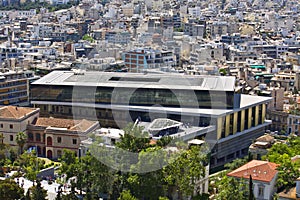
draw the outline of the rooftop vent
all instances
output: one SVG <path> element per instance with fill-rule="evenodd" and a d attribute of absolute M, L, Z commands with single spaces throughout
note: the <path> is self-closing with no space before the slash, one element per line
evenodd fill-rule
<path fill-rule="evenodd" d="M 108 80 L 111 81 L 125 81 L 140 82 L 159 82 L 160 78 L 150 78 L 134 77 L 112 77 Z"/>

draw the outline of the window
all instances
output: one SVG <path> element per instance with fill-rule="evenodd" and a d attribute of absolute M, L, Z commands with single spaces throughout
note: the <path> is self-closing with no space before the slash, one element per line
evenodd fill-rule
<path fill-rule="evenodd" d="M 13 129 L 13 125 L 11 123 L 10 125 L 10 129 Z"/>
<path fill-rule="evenodd" d="M 57 156 L 59 159 L 62 155 L 62 151 L 61 150 L 57 150 Z"/>
<path fill-rule="evenodd" d="M 0 124 L 0 127 L 3 128 L 3 124 Z"/>
<path fill-rule="evenodd" d="M 258 192 L 258 196 L 260 197 L 264 196 L 264 187 L 260 186 L 259 185 Z"/>
<path fill-rule="evenodd" d="M 77 144 L 77 139 L 73 139 L 73 144 Z"/>
<path fill-rule="evenodd" d="M 61 143 L 62 139 L 61 137 L 57 137 L 57 143 Z"/>
<path fill-rule="evenodd" d="M 36 133 L 36 141 L 40 142 L 41 141 L 41 137 L 40 133 Z"/>
<path fill-rule="evenodd" d="M 48 146 L 52 146 L 52 138 L 51 137 L 47 137 L 47 144 Z"/>
<path fill-rule="evenodd" d="M 10 135 L 10 141 L 13 141 L 13 135 Z"/>
<path fill-rule="evenodd" d="M 34 139 L 34 137 L 32 133 L 28 133 L 28 141 L 33 141 Z"/>

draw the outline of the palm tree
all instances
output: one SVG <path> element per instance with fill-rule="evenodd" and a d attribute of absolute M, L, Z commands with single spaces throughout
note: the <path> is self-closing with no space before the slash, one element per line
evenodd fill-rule
<path fill-rule="evenodd" d="M 26 143 L 27 139 L 27 135 L 23 132 L 18 132 L 16 136 L 16 141 L 18 145 L 20 150 L 20 154 L 24 153 L 23 152 L 23 148 Z"/>

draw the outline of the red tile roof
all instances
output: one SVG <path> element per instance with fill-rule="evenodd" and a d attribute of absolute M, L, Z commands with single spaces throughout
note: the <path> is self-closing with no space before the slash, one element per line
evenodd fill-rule
<path fill-rule="evenodd" d="M 36 110 L 38 109 L 34 108 L 20 107 L 12 106 L 5 106 L 0 108 L 0 118 L 4 118 L 19 119 L 27 115 Z"/>
<path fill-rule="evenodd" d="M 235 170 L 227 174 L 227 176 L 249 179 L 251 174 L 253 180 L 261 181 L 266 182 L 270 182 L 274 177 L 277 173 L 276 167 L 277 169 L 278 164 L 272 163 L 272 162 L 256 160 L 253 160 Z"/>
<path fill-rule="evenodd" d="M 85 131 L 95 124 L 97 122 L 95 121 L 89 121 L 84 119 L 82 120 L 63 119 L 59 118 L 45 118 L 39 117 L 41 118 L 38 118 L 35 124 L 36 126 L 51 127 L 62 128 L 66 128 L 71 131 Z"/>

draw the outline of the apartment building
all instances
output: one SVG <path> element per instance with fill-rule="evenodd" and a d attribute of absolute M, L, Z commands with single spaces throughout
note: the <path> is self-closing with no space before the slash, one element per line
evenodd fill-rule
<path fill-rule="evenodd" d="M 190 60 L 191 64 L 204 64 L 209 63 L 213 60 L 223 60 L 224 58 L 224 46 L 221 44 L 217 44 L 211 43 L 213 44 L 194 45 L 190 54 Z"/>
<path fill-rule="evenodd" d="M 131 73 L 132 72 L 143 72 L 148 70 L 146 69 L 151 69 L 156 68 L 170 66 L 174 65 L 176 62 L 174 58 L 173 53 L 170 51 L 157 50 L 150 48 L 143 48 L 141 49 L 137 49 L 130 51 L 124 52 L 122 55 L 122 59 L 125 63 L 125 65 Z"/>
<path fill-rule="evenodd" d="M 5 72 L 0 72 L 0 105 L 29 105 L 29 84 L 35 80 L 39 78 L 37 77 L 36 77 L 32 71 L 9 71 Z"/>
<path fill-rule="evenodd" d="M 298 89 L 299 89 L 299 79 L 300 77 L 298 73 L 294 73 L 290 72 L 291 73 L 280 72 L 282 73 L 275 74 L 275 75 L 271 80 L 274 84 L 284 88 L 286 92 L 287 91 L 293 91 L 295 87 Z"/>
<path fill-rule="evenodd" d="M 287 130 L 286 130 L 288 134 L 295 133 L 293 134 L 299 135 L 300 125 L 300 117 L 299 115 L 295 115 L 289 114 L 287 120 Z"/>

